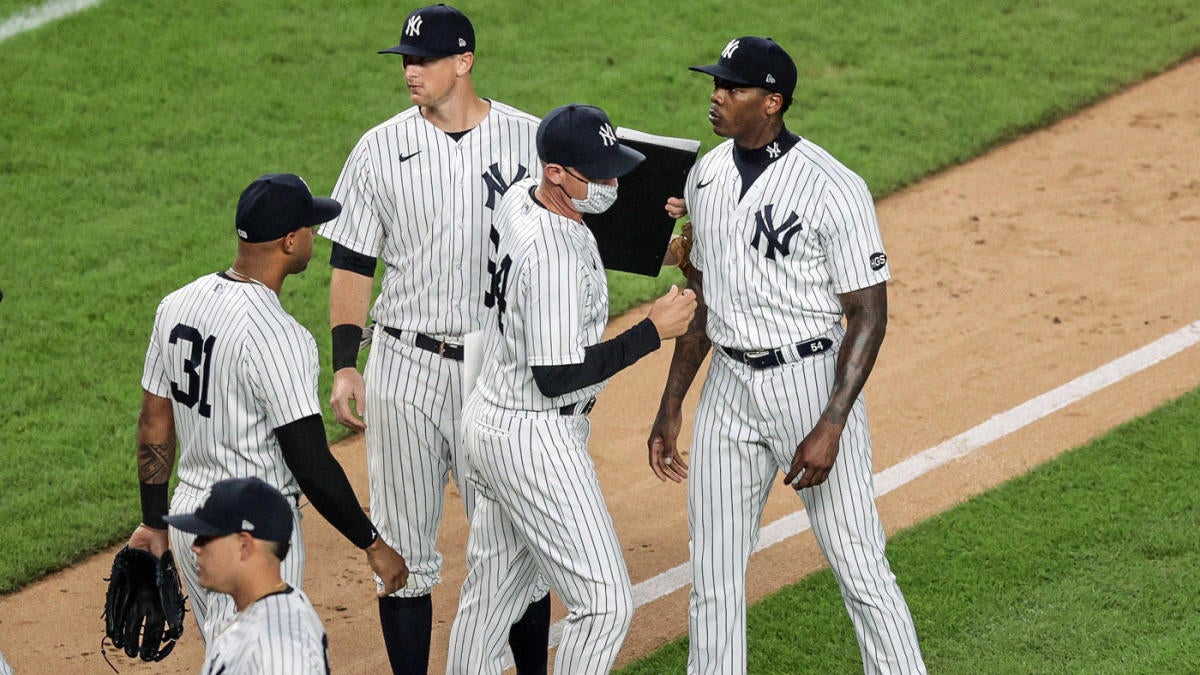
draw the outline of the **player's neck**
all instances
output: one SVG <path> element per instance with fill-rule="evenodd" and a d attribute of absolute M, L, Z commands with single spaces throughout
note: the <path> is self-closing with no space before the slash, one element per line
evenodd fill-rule
<path fill-rule="evenodd" d="M 548 210 L 556 214 L 578 222 L 582 222 L 582 215 L 575 210 L 573 204 L 560 186 L 557 186 L 544 179 L 535 190 L 534 195 L 537 201 Z"/>
<path fill-rule="evenodd" d="M 734 141 L 740 147 L 747 150 L 754 150 L 762 148 L 777 138 L 784 128 L 782 117 L 776 117 L 771 119 L 763 126 L 735 137 Z"/>
<path fill-rule="evenodd" d="M 239 612 L 243 611 L 264 597 L 287 590 L 288 586 L 282 579 L 277 570 L 274 575 L 266 575 L 249 579 L 231 594 L 235 602 L 236 607 Z"/>
<path fill-rule="evenodd" d="M 260 259 L 239 255 L 227 271 L 228 276 L 237 282 L 259 284 L 279 294 L 286 275 L 278 266 L 267 264 Z"/>
<path fill-rule="evenodd" d="M 422 106 L 420 112 L 425 119 L 440 130 L 450 133 L 465 132 L 478 126 L 489 113 L 491 108 L 490 101 L 480 98 L 471 87 L 464 87 L 461 93 L 456 93 L 449 99 L 436 105 Z"/>

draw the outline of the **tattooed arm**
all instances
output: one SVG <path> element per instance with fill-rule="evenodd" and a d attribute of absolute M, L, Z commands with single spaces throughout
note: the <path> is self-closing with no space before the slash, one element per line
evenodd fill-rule
<path fill-rule="evenodd" d="M 163 519 L 168 510 L 168 483 L 175 463 L 176 451 L 175 428 L 170 400 L 144 391 L 137 433 L 137 455 L 139 486 L 141 495 L 142 523 L 132 535 L 129 542 L 131 547 L 145 549 L 159 557 L 167 548 L 167 527 Z"/>
<path fill-rule="evenodd" d="M 707 311 L 702 287 L 703 275 L 700 271 L 692 268 L 687 276 L 688 287 L 696 293 L 697 307 L 687 333 L 677 338 L 667 379 L 657 415 L 647 442 L 649 453 L 649 463 L 656 476 L 661 480 L 669 479 L 677 483 L 686 478 L 688 466 L 679 453 L 676 444 L 682 421 L 682 402 L 711 346 L 711 342 L 706 335 Z"/>

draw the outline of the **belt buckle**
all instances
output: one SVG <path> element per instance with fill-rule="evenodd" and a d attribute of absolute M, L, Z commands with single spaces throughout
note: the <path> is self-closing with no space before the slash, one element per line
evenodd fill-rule
<path fill-rule="evenodd" d="M 745 352 L 743 362 L 755 369 L 761 369 L 773 366 L 778 364 L 778 358 L 771 359 L 775 356 L 775 350 L 758 350 L 751 352 Z"/>
<path fill-rule="evenodd" d="M 439 342 L 438 348 L 438 352 L 439 357 L 445 358 L 445 351 L 447 344 L 444 340 Z"/>

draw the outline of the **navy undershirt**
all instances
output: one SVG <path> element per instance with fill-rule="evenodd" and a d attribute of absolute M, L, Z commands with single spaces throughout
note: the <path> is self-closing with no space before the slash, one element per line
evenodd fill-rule
<path fill-rule="evenodd" d="M 800 137 L 790 131 L 784 126 L 777 137 L 772 141 L 757 149 L 746 149 L 734 143 L 733 161 L 742 179 L 740 198 L 744 195 L 753 183 L 766 169 L 770 164 L 788 151 L 799 142 Z"/>

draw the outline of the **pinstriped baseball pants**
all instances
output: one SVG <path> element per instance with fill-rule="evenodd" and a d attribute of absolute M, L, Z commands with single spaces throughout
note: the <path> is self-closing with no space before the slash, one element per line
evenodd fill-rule
<path fill-rule="evenodd" d="M 760 519 L 772 485 L 789 470 L 795 448 L 813 426 L 826 405 L 834 378 L 837 355 L 835 350 L 771 369 L 754 370 L 715 349 L 698 408 L 691 452 L 688 498 L 693 586 L 690 597 L 688 673 L 746 673 L 746 576 L 749 557 L 758 540 Z M 841 438 L 839 454 L 827 482 L 798 492 L 812 523 L 813 533 L 839 584 L 842 596 L 854 625 L 866 673 L 925 673 L 911 614 L 885 556 L 885 537 L 874 501 L 872 454 L 864 401 L 858 397 Z"/>
<path fill-rule="evenodd" d="M 587 445 L 591 425 L 585 415 L 563 416 L 552 413 L 524 413 L 494 408 L 472 395 L 463 414 L 468 458 L 468 479 L 477 485 L 477 499 L 467 544 L 468 571 L 451 635 L 447 673 L 466 675 L 501 672 L 508 627 L 520 617 L 528 603 L 528 587 L 539 571 L 547 577 L 570 612 L 555 660 L 555 673 L 608 673 L 628 631 L 633 612 L 631 584 L 613 523 L 607 511 Z"/>

